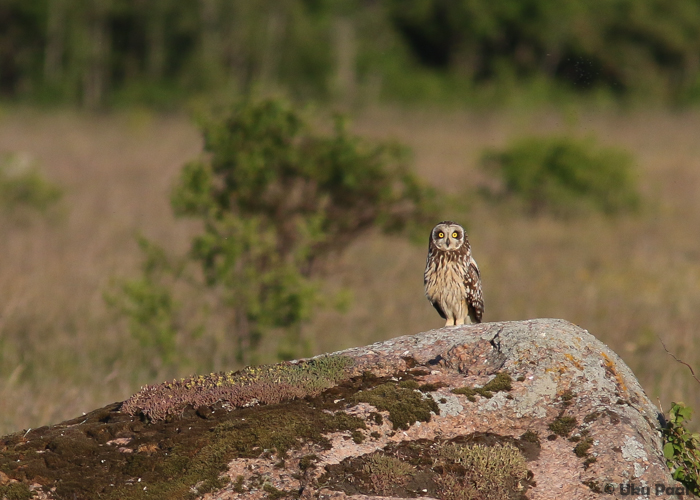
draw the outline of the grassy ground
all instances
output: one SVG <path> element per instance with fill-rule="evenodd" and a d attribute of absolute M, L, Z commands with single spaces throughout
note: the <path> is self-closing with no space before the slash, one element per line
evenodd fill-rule
<path fill-rule="evenodd" d="M 381 110 L 366 112 L 355 119 L 355 130 L 370 136 L 397 139 L 414 149 L 416 170 L 441 192 L 463 195 L 472 208 L 443 215 L 466 224 L 484 283 L 487 322 L 558 316 L 583 326 L 617 351 L 633 369 L 652 399 L 659 397 L 665 409 L 672 400 L 682 400 L 700 409 L 700 385 L 664 352 L 657 336 L 677 355 L 695 367 L 700 365 L 700 351 L 694 332 L 700 321 L 700 192 L 700 113 L 676 114 L 649 111 L 623 115 L 608 113 L 563 117 L 554 112 L 481 114 Z M 139 231 L 174 251 L 184 251 L 194 225 L 172 219 L 166 195 L 182 163 L 198 154 L 201 144 L 198 133 L 185 117 L 159 117 L 137 112 L 109 117 L 89 117 L 65 113 L 45 114 L 16 108 L 0 115 L 0 151 L 22 152 L 37 160 L 48 177 L 65 189 L 62 204 L 44 217 L 28 213 L 0 214 L 0 434 L 62 420 L 127 397 L 144 384 L 201 371 L 238 368 L 224 352 L 231 344 L 224 338 L 208 339 L 212 352 L 172 370 L 145 369 L 139 347 L 104 304 L 102 295 L 113 277 L 136 277 L 141 256 L 133 236 Z M 624 147 L 637 155 L 640 184 L 646 201 L 642 214 L 610 220 L 595 215 L 570 221 L 526 217 L 507 207 L 492 206 L 467 194 L 486 179 L 476 166 L 483 147 L 503 146 L 510 138 L 525 134 L 553 132 L 596 135 L 603 143 Z M 373 235 L 356 243 L 333 267 L 328 290 L 349 287 L 354 298 L 347 314 L 325 310 L 303 331 L 310 355 L 440 327 L 442 322 L 422 294 L 422 274 L 427 245 Z M 267 345 L 260 361 L 274 361 L 274 350 Z"/>

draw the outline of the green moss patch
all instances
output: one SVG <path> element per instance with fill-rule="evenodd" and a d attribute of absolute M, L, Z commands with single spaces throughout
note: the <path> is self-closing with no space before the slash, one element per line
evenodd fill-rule
<path fill-rule="evenodd" d="M 412 379 L 406 379 L 408 380 L 403 380 L 397 383 L 399 387 L 413 390 L 417 390 L 420 386 L 420 384 L 416 381 Z"/>
<path fill-rule="evenodd" d="M 53 498 L 74 500 L 111 499 L 187 499 L 224 486 L 227 480 L 219 477 L 232 459 L 277 455 L 277 461 L 283 463 L 288 451 L 309 443 L 327 449 L 331 444 L 323 435 L 346 430 L 356 440 L 364 439 L 365 421 L 339 409 L 344 403 L 337 400 L 337 393 L 354 394 L 359 389 L 387 381 L 367 376 L 350 380 L 316 396 L 275 404 L 254 406 L 232 410 L 221 402 L 204 409 L 187 406 L 180 412 L 180 416 L 151 422 L 143 415 L 131 415 L 120 410 L 121 405 L 116 403 L 70 421 L 4 437 L 0 441 L 0 470 L 21 483 L 13 483 L 11 493 L 3 492 L 7 497 L 28 491 L 26 484 L 39 483 L 47 492 L 54 487 Z M 306 465 L 310 466 L 315 456 L 307 457 Z M 236 481 L 235 488 L 241 489 L 245 486 Z"/>
<path fill-rule="evenodd" d="M 299 467 L 301 471 L 304 471 L 314 465 L 315 462 L 318 461 L 318 456 L 314 454 L 309 454 L 311 455 L 306 455 L 301 458 L 299 462 Z"/>
<path fill-rule="evenodd" d="M 422 440 L 392 444 L 377 452 L 359 457 L 348 458 L 340 463 L 326 467 L 326 472 L 319 480 L 319 485 L 342 491 L 349 495 L 376 495 L 402 497 L 427 496 L 451 500 L 482 499 L 524 499 L 527 489 L 533 485 L 531 474 L 527 471 L 527 461 L 538 457 L 540 449 L 529 442 L 488 433 L 478 433 L 448 441 L 432 440 Z"/>
<path fill-rule="evenodd" d="M 222 401 L 236 407 L 243 407 L 254 403 L 273 404 L 310 395 L 316 395 L 333 386 L 345 378 L 346 369 L 354 363 L 351 357 L 339 356 L 326 356 L 295 364 L 290 362 L 246 368 L 236 372 L 224 372 L 201 376 L 195 376 L 157 385 L 147 386 L 123 403 L 122 412 L 133 415 L 142 414 L 152 421 L 163 420 L 171 416 L 178 415 L 188 406 L 195 408 L 208 407 Z"/>
<path fill-rule="evenodd" d="M 583 481 L 582 483 L 587 486 L 588 486 L 590 490 L 596 493 L 601 493 L 603 492 L 600 486 L 597 482 L 593 481 Z"/>
<path fill-rule="evenodd" d="M 375 492 L 382 495 L 390 495 L 397 486 L 403 486 L 411 480 L 416 474 L 416 469 L 411 465 L 393 456 L 389 455 L 375 453 L 370 456 L 363 467 L 363 472 L 368 474 Z"/>
<path fill-rule="evenodd" d="M 447 387 L 447 384 L 440 382 L 436 382 L 438 383 L 426 383 L 419 386 L 418 389 L 422 392 L 434 392 L 443 387 Z"/>
<path fill-rule="evenodd" d="M 437 479 L 442 500 L 465 500 L 475 498 L 494 499 L 524 498 L 522 482 L 529 476 L 524 457 L 513 445 L 507 443 L 493 446 L 475 445 L 468 446 L 452 444 L 444 447 L 441 451 L 441 457 L 444 463 L 443 472 Z"/>
<path fill-rule="evenodd" d="M 476 400 L 475 396 L 479 395 L 486 398 L 492 398 L 494 392 L 505 391 L 510 391 L 512 388 L 512 379 L 508 373 L 502 372 L 498 372 L 494 378 L 482 387 L 479 388 L 465 387 L 458 388 L 451 390 L 452 393 L 465 395 L 469 401 L 475 402 Z"/>
<path fill-rule="evenodd" d="M 20 483 L 11 483 L 4 486 L 0 485 L 0 499 L 13 500 L 27 500 L 32 499 L 33 495 L 29 488 L 26 484 Z"/>
<path fill-rule="evenodd" d="M 583 465 L 587 468 L 590 464 L 595 462 L 596 458 L 588 455 L 589 450 L 593 444 L 593 439 L 589 435 L 589 430 L 585 430 L 580 433 L 580 438 L 578 439 L 578 443 L 573 450 L 576 455 L 581 458 L 587 458 Z"/>
<path fill-rule="evenodd" d="M 584 423 L 588 423 L 592 422 L 596 420 L 601 416 L 601 412 L 592 412 L 587 415 L 583 418 Z"/>
<path fill-rule="evenodd" d="M 306 402 L 302 401 L 256 409 L 258 411 L 242 411 L 235 417 L 219 425 L 212 430 L 216 447 L 208 451 L 215 454 L 233 452 L 233 457 L 256 458 L 265 450 L 275 451 L 280 457 L 285 457 L 288 450 L 299 446 L 301 442 L 313 442 L 329 449 L 330 444 L 323 434 L 341 431 L 354 431 L 367 428 L 363 420 L 343 412 L 329 414 L 312 407 Z"/>
<path fill-rule="evenodd" d="M 539 437 L 539 435 L 535 432 L 531 430 L 528 430 L 520 436 L 520 440 L 524 441 L 525 442 L 532 443 L 539 447 L 541 445 Z"/>
<path fill-rule="evenodd" d="M 568 437 L 569 435 L 578 424 L 576 417 L 564 416 L 560 416 L 549 424 L 549 429 L 555 434 L 562 437 Z"/>
<path fill-rule="evenodd" d="M 299 498 L 299 493 L 297 492 L 283 491 L 278 489 L 268 483 L 263 485 L 262 489 L 268 494 L 268 500 L 276 500 L 282 498 L 295 497 Z"/>
<path fill-rule="evenodd" d="M 589 450 L 593 443 L 593 440 L 590 438 L 585 438 L 579 442 L 574 449 L 574 452 L 577 456 L 582 458 L 587 456 Z"/>
<path fill-rule="evenodd" d="M 245 369 L 225 380 L 211 376 L 190 378 L 172 386 L 163 385 L 143 391 L 130 400 L 132 406 L 116 403 L 69 421 L 0 438 L 0 471 L 19 481 L 3 487 L 2 495 L 9 498 L 27 498 L 29 484 L 36 483 L 58 500 L 117 499 L 190 499 L 226 485 L 229 479 L 221 476 L 233 459 L 266 457 L 281 467 L 288 467 L 290 451 L 306 446 L 316 450 L 329 448 L 328 433 L 343 432 L 356 442 L 381 437 L 375 434 L 368 436 L 365 421 L 342 410 L 349 405 L 365 402 L 378 409 L 368 416 L 370 422 L 381 423 L 385 419 L 378 411 L 386 411 L 395 429 L 406 429 L 416 422 L 427 422 L 440 411 L 433 399 L 424 394 L 410 372 L 395 373 L 393 378 L 378 378 L 370 373 L 344 380 L 347 364 L 342 358 L 320 358 L 312 362 Z M 328 484 L 352 483 L 348 478 L 355 474 L 362 478 L 360 489 L 397 493 L 396 488 L 422 495 L 424 490 L 445 496 L 450 481 L 457 480 L 457 490 L 470 491 L 463 464 L 451 463 L 439 450 L 445 448 L 446 442 L 425 442 L 402 443 L 384 450 L 370 460 L 372 455 L 344 461 L 347 477 L 338 469 L 327 473 Z M 248 400 L 223 397 L 210 404 L 213 388 L 245 388 L 238 396 L 262 387 L 276 390 L 299 383 L 300 393 L 282 403 L 268 403 L 275 398 L 265 396 L 257 403 L 242 408 L 236 404 Z M 466 439 L 449 441 L 456 446 L 514 446 L 526 461 L 539 454 L 539 442 L 475 433 Z M 273 489 L 263 476 L 246 479 L 236 478 L 232 487 L 236 491 L 262 490 L 271 498 L 294 497 L 298 493 Z M 507 380 L 502 377 L 483 387 L 489 390 L 506 390 Z M 311 453 L 301 458 L 299 469 L 312 468 L 317 457 Z M 518 491 L 510 489 L 502 498 L 517 498 Z M 163 403 L 170 396 L 178 400 L 171 404 Z M 206 394 L 202 400 L 192 395 Z"/>
<path fill-rule="evenodd" d="M 575 396 L 575 394 L 570 390 L 568 390 L 563 393 L 562 393 L 560 397 L 564 405 L 567 406 L 571 405 Z"/>
<path fill-rule="evenodd" d="M 394 429 L 407 429 L 417 421 L 430 422 L 432 412 L 439 415 L 439 408 L 436 402 L 431 398 L 425 397 L 419 392 L 411 388 L 406 388 L 404 382 L 398 383 L 388 382 L 370 389 L 362 391 L 349 398 L 348 402 L 355 404 L 362 402 L 370 404 L 381 411 L 388 411 Z"/>

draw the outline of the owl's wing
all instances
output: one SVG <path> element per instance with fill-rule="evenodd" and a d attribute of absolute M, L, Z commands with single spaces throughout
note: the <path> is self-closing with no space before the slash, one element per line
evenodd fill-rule
<path fill-rule="evenodd" d="M 474 259 L 470 256 L 469 258 L 467 274 L 465 277 L 465 283 L 467 294 L 467 303 L 469 307 L 470 316 L 473 314 L 472 320 L 479 324 L 482 320 L 483 312 L 484 308 L 480 275 L 479 269 Z"/>
<path fill-rule="evenodd" d="M 439 314 L 443 319 L 446 319 L 446 316 L 444 312 L 440 306 L 437 301 L 433 301 L 431 300 L 430 302 Z"/>

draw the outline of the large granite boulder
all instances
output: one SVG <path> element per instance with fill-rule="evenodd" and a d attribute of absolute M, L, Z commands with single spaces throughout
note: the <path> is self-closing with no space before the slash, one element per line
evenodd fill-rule
<path fill-rule="evenodd" d="M 447 327 L 310 359 L 180 380 L 147 387 L 123 403 L 116 403 L 73 420 L 0 438 L 0 496 L 29 494 L 45 499 L 150 498 L 262 499 L 267 498 L 436 498 L 450 500 L 489 498 L 577 499 L 662 493 L 666 499 L 683 490 L 672 480 L 663 460 L 659 414 L 623 360 L 589 333 L 563 320 L 539 320 Z"/>

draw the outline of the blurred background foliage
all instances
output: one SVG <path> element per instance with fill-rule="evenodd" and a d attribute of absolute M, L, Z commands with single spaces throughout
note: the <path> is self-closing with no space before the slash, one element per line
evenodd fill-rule
<path fill-rule="evenodd" d="M 523 202 L 525 211 L 534 214 L 545 212 L 560 216 L 570 216 L 596 210 L 610 215 L 636 209 L 640 203 L 633 155 L 621 148 L 599 146 L 594 138 L 581 139 L 565 136 L 546 137 L 524 137 L 500 151 L 487 151 L 483 156 L 482 165 L 487 172 L 500 181 L 498 188 L 490 190 L 485 185 L 484 194 L 495 201 L 505 198 L 516 198 Z"/>
<path fill-rule="evenodd" d="M 684 366 L 673 365 L 657 338 L 694 367 L 700 363 L 697 330 L 700 319 L 700 140 L 700 3 L 696 0 L 496 0 L 0 0 L 0 427 L 0 433 L 54 422 L 129 396 L 142 385 L 170 378 L 337 350 L 441 326 L 423 295 L 422 279 L 428 225 L 448 218 L 466 225 L 484 280 L 486 322 L 558 316 L 583 326 L 623 356 L 650 395 L 700 406 L 700 392 Z"/>
<path fill-rule="evenodd" d="M 202 322 L 191 332 L 184 317 L 192 317 L 193 302 L 209 293 L 232 341 L 227 364 L 260 362 L 258 348 L 265 334 L 276 333 L 272 340 L 280 360 L 312 355 L 301 334 L 301 327 L 312 319 L 317 308 L 334 301 L 321 299 L 319 277 L 324 274 L 328 260 L 336 259 L 361 237 L 374 229 L 389 234 L 428 233 L 438 214 L 433 190 L 408 169 L 406 149 L 394 143 L 372 141 L 350 134 L 339 117 L 331 135 L 315 132 L 301 113 L 282 100 L 244 101 L 203 127 L 205 155 L 184 165 L 170 199 L 175 215 L 200 220 L 202 231 L 193 236 L 188 254 L 177 257 L 145 238 L 139 238 L 144 255 L 143 277 L 119 283 L 116 291 L 107 293 L 107 301 L 127 318 L 132 336 L 139 340 L 144 354 L 151 362 L 155 376 L 162 367 L 185 363 L 191 351 L 175 343 L 179 333 L 182 344 L 188 344 L 196 331 L 214 329 L 207 314 L 199 314 Z M 172 279 L 188 284 L 179 301 L 173 298 L 179 292 Z M 187 271 L 188 264 L 194 264 L 195 270 Z M 189 302 L 187 310 L 177 306 Z"/>
<path fill-rule="evenodd" d="M 93 108 L 139 104 L 168 109 L 200 97 L 243 95 L 256 88 L 283 89 L 294 98 L 372 103 L 382 100 L 408 102 L 431 100 L 501 103 L 518 88 L 526 88 L 535 97 L 551 99 L 553 94 L 601 94 L 615 100 L 652 99 L 678 106 L 700 100 L 700 4 L 694 0 L 593 0 L 585 2 L 532 0 L 258 0 L 5 0 L 0 5 L 0 97 L 44 104 L 67 103 Z"/>
<path fill-rule="evenodd" d="M 45 178 L 35 163 L 30 157 L 17 154 L 5 153 L 0 156 L 0 205 L 7 212 L 11 213 L 17 210 L 28 209 L 37 210 L 44 213 L 58 202 L 63 194 L 61 188 Z"/>

